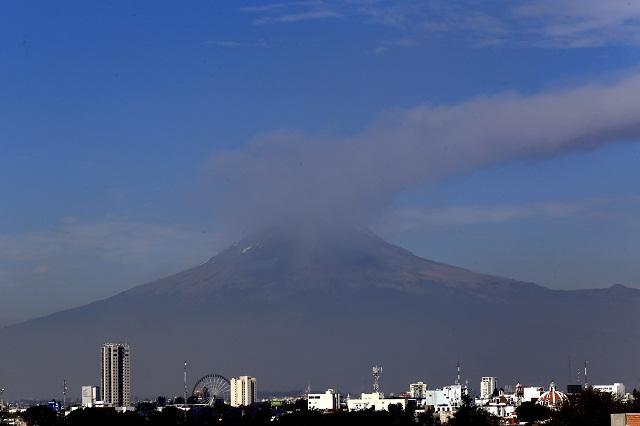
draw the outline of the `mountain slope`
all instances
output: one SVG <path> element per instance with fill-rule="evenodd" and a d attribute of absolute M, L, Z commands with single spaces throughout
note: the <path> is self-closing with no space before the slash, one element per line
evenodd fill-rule
<path fill-rule="evenodd" d="M 227 290 L 259 292 L 263 295 L 277 294 L 281 297 L 307 290 L 326 292 L 369 289 L 392 289 L 405 292 L 423 293 L 430 284 L 454 288 L 506 290 L 514 284 L 524 285 L 513 280 L 474 273 L 468 270 L 420 258 L 397 246 L 390 244 L 366 230 L 350 229 L 337 235 L 325 236 L 314 233 L 292 234 L 277 230 L 271 230 L 246 238 L 220 253 L 204 264 L 183 272 L 130 290 L 125 294 L 204 294 Z"/>
<path fill-rule="evenodd" d="M 262 389 L 304 388 L 310 381 L 315 388 L 336 387 L 356 392 L 369 388 L 369 368 L 372 363 L 385 364 L 385 391 L 401 391 L 409 382 L 420 378 L 437 385 L 452 381 L 455 363 L 460 359 L 473 386 L 481 375 L 497 375 L 503 384 L 517 380 L 545 385 L 549 380 L 568 381 L 567 356 L 591 360 L 595 380 L 636 380 L 640 367 L 640 332 L 633 325 L 640 305 L 640 291 L 618 286 L 603 290 L 555 291 L 536 285 L 482 274 L 423 259 L 366 231 L 355 229 L 294 231 L 274 229 L 248 237 L 198 267 L 134 288 L 111 298 L 0 330 L 0 379 L 9 397 L 48 397 L 56 394 L 64 377 L 73 389 L 98 381 L 98 349 L 101 341 L 126 340 L 133 346 L 133 394 L 147 397 L 181 392 L 181 362 L 189 359 L 192 377 L 214 371 L 225 375 L 256 374 Z"/>

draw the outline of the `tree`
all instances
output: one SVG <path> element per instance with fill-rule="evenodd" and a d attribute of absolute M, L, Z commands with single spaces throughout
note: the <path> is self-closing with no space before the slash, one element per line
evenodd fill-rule
<path fill-rule="evenodd" d="M 519 422 L 532 422 L 546 420 L 552 418 L 552 410 L 547 407 L 541 405 L 534 402 L 527 401 L 522 403 L 521 405 L 516 408 L 516 412 Z"/>
<path fill-rule="evenodd" d="M 136 406 L 136 411 L 140 413 L 144 414 L 148 412 L 153 411 L 155 410 L 157 406 L 156 404 L 152 402 L 148 402 L 144 401 L 145 402 L 139 402 Z"/>
<path fill-rule="evenodd" d="M 608 393 L 604 393 L 590 389 L 586 389 L 576 395 L 571 396 L 569 400 L 562 405 L 558 411 L 553 412 L 551 425 L 558 426 L 610 426 L 610 413 L 627 412 L 631 406 Z"/>
<path fill-rule="evenodd" d="M 455 413 L 448 423 L 451 426 L 498 426 L 500 423 L 497 417 L 482 409 L 472 404 L 472 398 L 468 395 L 462 395 L 462 404 Z"/>
<path fill-rule="evenodd" d="M 416 422 L 417 426 L 436 426 L 440 424 L 439 419 L 435 417 L 435 412 L 433 407 L 428 407 L 424 413 L 417 414 Z"/>
<path fill-rule="evenodd" d="M 56 413 L 51 409 L 47 406 L 43 405 L 39 405 L 28 408 L 22 415 L 22 417 L 29 426 L 54 426 L 58 424 L 58 417 Z"/>
<path fill-rule="evenodd" d="M 155 426 L 170 426 L 183 425 L 185 417 L 184 412 L 173 406 L 169 406 L 164 408 L 161 413 L 157 411 L 150 413 L 149 420 L 149 424 Z"/>

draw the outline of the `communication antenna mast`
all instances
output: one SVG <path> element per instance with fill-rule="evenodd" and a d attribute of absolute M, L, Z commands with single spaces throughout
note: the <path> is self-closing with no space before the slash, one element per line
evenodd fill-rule
<path fill-rule="evenodd" d="M 187 362 L 185 359 L 184 364 L 184 373 L 183 377 L 184 383 L 184 397 L 183 410 L 184 420 L 186 423 L 187 419 Z"/>
<path fill-rule="evenodd" d="M 586 390 L 589 386 L 588 379 L 588 362 L 586 359 L 584 362 L 584 387 Z"/>
<path fill-rule="evenodd" d="M 63 405 L 62 403 L 63 410 L 66 406 L 66 404 L 67 390 L 68 390 L 67 385 L 66 379 L 64 379 L 63 382 Z"/>
<path fill-rule="evenodd" d="M 4 402 L 3 404 L 2 396 L 5 391 L 5 388 L 1 388 L 0 386 L 0 408 L 4 407 Z"/>
<path fill-rule="evenodd" d="M 185 359 L 184 364 L 184 402 L 186 406 L 187 400 L 187 362 Z"/>
<path fill-rule="evenodd" d="M 375 393 L 380 392 L 380 380 L 382 371 L 382 367 L 380 366 L 373 366 L 372 368 L 373 382 L 373 392 Z"/>
<path fill-rule="evenodd" d="M 458 361 L 456 365 L 457 371 L 456 379 L 455 381 L 455 385 L 460 385 L 461 383 L 461 365 L 459 361 Z"/>

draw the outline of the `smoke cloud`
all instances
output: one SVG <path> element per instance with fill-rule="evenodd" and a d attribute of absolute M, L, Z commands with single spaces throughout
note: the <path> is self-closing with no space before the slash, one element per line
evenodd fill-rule
<path fill-rule="evenodd" d="M 640 74 L 634 74 L 607 84 L 589 84 L 562 90 L 549 90 L 526 96 L 510 92 L 476 98 L 458 104 L 441 106 L 423 105 L 387 113 L 357 134 L 346 137 L 315 136 L 291 131 L 281 131 L 257 138 L 241 150 L 217 152 L 209 163 L 216 194 L 216 211 L 244 228 L 299 223 L 367 222 L 381 213 L 403 191 L 417 188 L 482 168 L 513 161 L 548 157 L 575 150 L 591 149 L 609 143 L 637 138 L 640 134 Z"/>

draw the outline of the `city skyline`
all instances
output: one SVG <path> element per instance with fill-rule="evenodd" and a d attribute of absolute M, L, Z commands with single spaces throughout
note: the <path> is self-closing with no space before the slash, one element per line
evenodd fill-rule
<path fill-rule="evenodd" d="M 640 387 L 640 262 L 640 1 L 616 0 L 299 0 L 223 0 L 108 2 L 26 0 L 0 4 L 0 90 L 0 346 L 0 387 L 4 398 L 37 400 L 69 390 L 122 411 L 138 398 L 173 394 L 205 404 L 222 399 L 233 406 L 252 406 L 260 391 L 286 392 L 311 385 L 318 391 L 316 405 L 329 406 L 353 390 L 344 408 L 394 410 L 396 401 L 379 391 L 425 393 L 446 420 L 460 408 L 467 380 L 481 385 L 479 403 L 506 419 L 525 398 L 522 390 L 499 391 L 511 384 L 533 385 L 526 393 L 556 408 L 575 394 L 566 385 L 600 384 L 597 391 L 626 394 Z M 101 347 L 99 380 L 96 348 Z"/>

